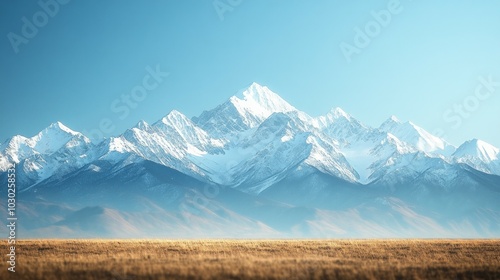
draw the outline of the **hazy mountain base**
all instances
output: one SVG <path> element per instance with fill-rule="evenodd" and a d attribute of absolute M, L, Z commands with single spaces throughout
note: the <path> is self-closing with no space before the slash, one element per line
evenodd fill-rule
<path fill-rule="evenodd" d="M 249 194 L 227 186 L 209 185 L 167 167 L 148 161 L 140 161 L 111 172 L 92 172 L 85 168 L 66 177 L 49 180 L 17 194 L 18 238 L 212 238 L 217 237 L 240 238 L 291 238 L 316 237 L 320 238 L 337 237 L 360 238 L 397 237 L 500 237 L 500 213 L 498 203 L 500 177 L 482 173 L 472 169 L 462 172 L 463 176 L 451 190 L 422 180 L 388 187 L 375 184 L 368 185 L 354 184 L 318 171 L 296 178 L 288 177 L 271 186 L 258 195 Z M 5 212 L 5 201 L 1 201 L 1 210 Z M 7 236 L 6 229 L 2 227 L 2 235 Z"/>

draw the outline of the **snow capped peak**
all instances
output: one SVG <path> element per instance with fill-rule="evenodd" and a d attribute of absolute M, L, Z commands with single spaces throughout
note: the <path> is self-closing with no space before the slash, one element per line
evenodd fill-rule
<path fill-rule="evenodd" d="M 215 136 L 219 137 L 253 128 L 258 126 L 273 113 L 285 113 L 298 111 L 293 106 L 288 103 L 277 94 L 273 92 L 268 88 L 260 85 L 256 83 L 252 83 L 249 87 L 241 90 L 234 96 L 224 103 L 209 111 L 205 111 L 198 117 L 194 117 L 193 121 L 200 127 Z"/>
<path fill-rule="evenodd" d="M 467 164 L 475 169 L 489 174 L 493 174 L 500 175 L 500 149 L 484 141 L 477 139 L 473 139 L 463 143 L 463 144 L 458 147 L 455 153 L 453 153 L 453 160 L 458 163 Z"/>
<path fill-rule="evenodd" d="M 399 120 L 396 116 L 392 115 L 389 118 L 380 125 L 379 129 L 386 132 L 390 131 L 393 128 L 402 124 L 403 124 L 403 122 Z"/>
<path fill-rule="evenodd" d="M 431 134 L 422 128 L 411 122 L 401 122 L 396 117 L 392 116 L 380 126 L 379 130 L 386 133 L 390 133 L 398 138 L 398 139 L 411 145 L 420 151 L 433 155 L 450 156 L 454 152 L 456 148 L 448 143 L 444 140 Z"/>
<path fill-rule="evenodd" d="M 477 138 L 472 138 L 474 139 L 469 140 L 463 143 L 465 144 L 481 146 L 486 146 L 490 147 L 494 149 L 499 149 L 497 148 L 496 148 L 490 144 L 482 140 Z"/>
<path fill-rule="evenodd" d="M 75 135 L 75 136 L 81 134 L 78 132 L 76 132 L 72 130 L 59 121 L 55 122 L 50 125 L 45 129 L 39 133 L 46 133 L 44 134 L 51 133 L 56 133 L 59 131 L 63 132 L 68 134 Z"/>
<path fill-rule="evenodd" d="M 180 112 L 176 110 L 171 110 L 163 119 L 173 120 L 176 119 L 187 119 L 187 117 L 183 114 Z"/>
<path fill-rule="evenodd" d="M 397 123 L 402 123 L 396 116 L 392 115 L 391 115 L 388 120 L 392 120 L 390 121 Z"/>
<path fill-rule="evenodd" d="M 457 158 L 477 158 L 486 163 L 496 160 L 500 158 L 500 149 L 484 141 L 477 139 L 473 139 L 463 143 L 457 150 L 453 155 Z"/>
<path fill-rule="evenodd" d="M 139 128 L 137 129 L 143 130 L 145 131 L 150 129 L 150 125 L 146 122 L 144 120 L 140 120 L 136 125 L 135 128 Z"/>
<path fill-rule="evenodd" d="M 336 108 L 332 108 L 328 114 L 329 115 L 330 115 L 335 119 L 344 118 L 350 120 L 351 118 L 351 116 L 344 111 L 344 110 L 339 107 L 334 107 Z"/>
<path fill-rule="evenodd" d="M 82 134 L 72 130 L 60 122 L 55 122 L 47 127 L 31 138 L 27 138 L 22 136 L 15 136 L 8 141 L 2 148 L 0 152 L 0 159 L 3 155 L 9 160 L 18 163 L 26 159 L 26 165 L 24 171 L 31 173 L 30 178 L 39 180 L 47 178 L 58 168 L 71 162 L 75 164 L 84 162 L 85 155 L 82 155 L 92 147 L 90 140 Z M 0 170 L 4 170 L 4 166 L 0 162 Z M 63 155 L 68 157 L 63 160 Z"/>
<path fill-rule="evenodd" d="M 29 139 L 21 135 L 16 135 L 14 136 L 6 142 L 7 146 L 16 146 L 22 144 L 20 143 L 24 143 Z"/>
<path fill-rule="evenodd" d="M 334 107 L 325 115 L 315 118 L 315 122 L 316 122 L 318 127 L 322 129 L 326 128 L 341 121 L 342 122 L 353 122 L 358 123 L 361 125 L 358 121 L 351 116 L 342 109 L 338 107 Z"/>
<path fill-rule="evenodd" d="M 58 121 L 54 123 L 53 123 L 46 128 L 41 131 L 36 135 L 33 137 L 29 139 L 34 142 L 38 142 L 44 140 L 54 140 L 63 138 L 67 138 L 67 139 L 71 138 L 75 136 L 83 136 L 82 134 L 73 130 L 69 128 L 60 122 Z"/>
<path fill-rule="evenodd" d="M 87 144 L 91 142 L 87 137 L 80 133 L 72 130 L 60 122 L 53 123 L 33 137 L 27 140 L 27 145 L 35 150 L 39 153 L 44 154 L 48 154 L 54 152 L 62 147 L 72 139 L 77 138 Z"/>
<path fill-rule="evenodd" d="M 175 118 L 185 118 L 184 114 L 183 114 L 180 112 L 174 109 L 175 110 L 172 110 L 168 113 L 166 117 Z"/>
<path fill-rule="evenodd" d="M 155 126 L 161 126 L 161 124 L 176 127 L 181 127 L 187 125 L 191 126 L 192 124 L 191 120 L 188 118 L 183 114 L 176 110 L 172 110 L 164 117 L 159 121 L 152 125 Z"/>
<path fill-rule="evenodd" d="M 478 146 L 482 148 L 486 148 L 489 149 L 494 150 L 498 153 L 499 152 L 499 148 L 497 148 L 490 144 L 480 139 L 475 138 L 470 141 Z"/>
<path fill-rule="evenodd" d="M 350 115 L 340 108 L 337 107 L 330 110 L 326 115 L 318 117 L 314 119 L 315 126 L 327 135 L 335 139 L 345 141 L 348 139 L 355 141 L 354 138 L 360 140 L 361 138 L 368 137 L 371 133 L 372 129 L 366 126 Z"/>
<path fill-rule="evenodd" d="M 108 140 L 109 150 L 110 151 L 115 151 L 120 153 L 124 153 L 128 151 L 132 150 L 131 147 L 132 146 L 127 140 L 122 137 L 112 137 Z"/>
<path fill-rule="evenodd" d="M 265 86 L 262 86 L 254 82 L 247 88 L 242 90 L 236 95 L 243 97 L 243 102 L 238 102 L 244 106 L 251 111 L 267 115 L 266 117 L 275 112 L 284 112 L 295 111 L 296 109 L 278 95 Z M 230 100 L 235 101 L 234 97 Z M 235 99 L 241 99 L 237 97 Z"/>
<path fill-rule="evenodd" d="M 252 82 L 250 86 L 248 87 L 251 88 L 263 88 L 266 87 L 259 84 L 256 82 Z"/>

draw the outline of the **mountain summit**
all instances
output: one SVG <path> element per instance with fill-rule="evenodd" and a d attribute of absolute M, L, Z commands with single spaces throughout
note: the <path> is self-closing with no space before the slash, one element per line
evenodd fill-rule
<path fill-rule="evenodd" d="M 249 87 L 241 90 L 236 95 L 231 97 L 224 103 L 209 111 L 205 111 L 198 117 L 193 118 L 193 121 L 199 125 L 200 127 L 217 136 L 223 136 L 228 133 L 239 132 L 258 126 L 273 113 L 281 112 L 282 113 L 296 111 L 296 109 L 285 101 L 280 96 L 269 89 L 256 83 L 252 83 Z"/>
<path fill-rule="evenodd" d="M 245 89 L 240 91 L 236 96 L 233 96 L 230 100 L 243 107 L 254 114 L 259 115 L 263 118 L 269 117 L 272 113 L 281 112 L 283 113 L 297 110 L 278 95 L 265 86 L 262 86 L 256 83 L 252 83 L 249 87 Z M 243 99 L 238 98 L 243 95 Z"/>

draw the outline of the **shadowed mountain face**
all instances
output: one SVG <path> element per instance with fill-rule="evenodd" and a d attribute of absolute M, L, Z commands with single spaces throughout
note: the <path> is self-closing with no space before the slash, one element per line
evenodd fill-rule
<path fill-rule="evenodd" d="M 333 109 L 325 116 L 312 117 L 298 110 L 269 89 L 254 83 L 216 108 L 191 119 L 174 110 L 153 125 L 142 122 L 118 136 L 97 143 L 57 122 L 30 138 L 16 135 L 0 146 L 0 180 L 6 183 L 9 164 L 16 164 L 18 212 L 20 237 L 281 237 L 500 237 L 500 150 L 483 141 L 475 139 L 455 147 L 414 124 L 391 117 L 378 128 L 368 127 L 339 108 Z"/>

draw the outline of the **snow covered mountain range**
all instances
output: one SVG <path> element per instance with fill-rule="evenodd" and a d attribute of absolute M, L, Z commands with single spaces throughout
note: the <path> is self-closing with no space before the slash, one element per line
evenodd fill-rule
<path fill-rule="evenodd" d="M 264 236 L 346 236 L 351 237 L 402 236 L 500 236 L 500 149 L 478 139 L 468 141 L 456 147 L 411 122 L 403 122 L 392 116 L 377 128 L 367 126 L 339 108 L 334 108 L 324 116 L 312 117 L 291 105 L 267 87 L 254 83 L 222 104 L 191 119 L 174 110 L 152 125 L 142 121 L 122 134 L 94 144 L 84 135 L 56 122 L 32 137 L 14 136 L 0 146 L 0 178 L 6 179 L 6 171 L 11 163 L 16 163 L 19 196 L 26 198 L 22 213 L 32 224 L 23 226 L 27 236 L 133 236 L 137 237 L 152 236 Z M 45 213 L 46 218 L 40 219 L 36 213 Z"/>

